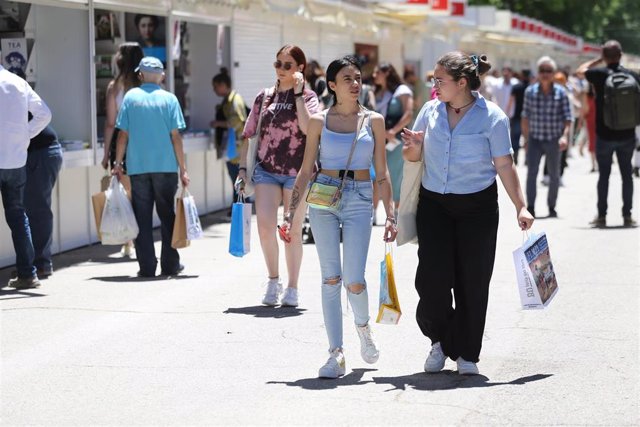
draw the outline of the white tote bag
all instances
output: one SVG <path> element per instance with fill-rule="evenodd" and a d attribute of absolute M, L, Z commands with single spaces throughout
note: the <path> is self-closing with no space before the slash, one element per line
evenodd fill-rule
<path fill-rule="evenodd" d="M 182 201 L 184 208 L 186 223 L 187 238 L 189 241 L 199 239 L 204 236 L 203 230 L 200 222 L 194 198 L 187 190 L 185 195 L 182 199 Z"/>
<path fill-rule="evenodd" d="M 420 160 L 415 162 L 405 161 L 403 167 L 403 180 L 401 184 L 400 201 L 400 205 L 398 211 L 398 233 L 396 237 L 396 241 L 398 246 L 408 243 L 417 243 L 417 231 L 416 218 L 419 195 L 424 168 L 423 149 L 424 151 L 424 140 L 421 146 Z"/>
<path fill-rule="evenodd" d="M 256 128 L 255 135 L 249 138 L 248 144 L 246 164 L 246 180 L 244 190 L 244 196 L 247 197 L 251 196 L 255 190 L 252 180 L 257 162 L 257 155 L 260 138 L 263 112 L 266 104 L 269 89 L 264 89 L 263 94 L 263 100 L 259 111 L 258 112 L 258 120 Z"/>
<path fill-rule="evenodd" d="M 139 230 L 132 206 L 124 187 L 118 180 L 116 176 L 113 176 L 109 187 L 106 192 L 106 200 L 102 216 L 100 228 L 101 243 L 107 245 L 116 245 L 123 244 L 137 237 Z"/>
<path fill-rule="evenodd" d="M 533 234 L 524 242 L 524 244 L 513 252 L 513 256 L 517 277 L 517 281 L 521 303 L 523 309 L 541 309 L 547 306 L 555 296 L 558 290 L 558 286 L 554 269 L 551 260 L 546 233 L 543 232 L 537 235 Z"/>

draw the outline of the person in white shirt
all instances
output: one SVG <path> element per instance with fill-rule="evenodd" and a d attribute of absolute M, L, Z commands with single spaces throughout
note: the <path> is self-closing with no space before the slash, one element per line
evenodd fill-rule
<path fill-rule="evenodd" d="M 7 286 L 19 289 L 34 288 L 40 286 L 34 264 L 34 251 L 28 219 L 23 202 L 26 179 L 27 150 L 31 139 L 40 133 L 51 121 L 51 111 L 25 80 L 10 72 L 0 65 L 0 188 L 7 224 L 11 230 L 16 259 L 17 277 L 4 284 L 0 284 L 0 288 Z M 32 119 L 28 121 L 28 113 L 32 114 Z"/>
<path fill-rule="evenodd" d="M 517 79 L 513 77 L 513 72 L 511 68 L 505 65 L 502 69 L 502 77 L 493 81 L 491 91 L 492 101 L 498 105 L 508 117 L 512 117 L 514 112 L 513 106 L 509 111 L 509 103 L 511 96 L 513 86 L 519 83 Z"/>

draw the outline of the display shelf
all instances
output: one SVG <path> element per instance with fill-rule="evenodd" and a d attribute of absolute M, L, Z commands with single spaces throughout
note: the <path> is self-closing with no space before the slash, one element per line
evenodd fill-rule
<path fill-rule="evenodd" d="M 63 168 L 69 169 L 74 168 L 85 167 L 93 165 L 93 150 L 89 149 L 81 149 L 83 150 L 63 151 Z"/>
<path fill-rule="evenodd" d="M 185 153 L 196 152 L 201 152 L 209 150 L 211 145 L 211 137 L 207 134 L 200 133 L 194 134 L 187 134 L 183 136 L 183 149 Z"/>

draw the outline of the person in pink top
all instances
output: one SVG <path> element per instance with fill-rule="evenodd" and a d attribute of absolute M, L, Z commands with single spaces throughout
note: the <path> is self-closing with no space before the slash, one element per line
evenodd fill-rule
<path fill-rule="evenodd" d="M 268 272 L 267 288 L 262 303 L 269 306 L 281 304 L 281 306 L 298 306 L 298 280 L 302 258 L 302 223 L 305 215 L 297 216 L 290 233 L 291 242 L 285 246 L 285 255 L 288 273 L 288 285 L 279 301 L 284 288 L 279 273 L 279 247 L 276 234 L 278 218 L 277 214 L 280 204 L 284 203 L 284 211 L 288 212 L 294 182 L 302 164 L 306 143 L 306 134 L 310 116 L 320 110 L 317 96 L 313 90 L 305 87 L 304 71 L 306 66 L 306 58 L 304 52 L 297 46 L 285 45 L 277 52 L 274 64 L 277 80 L 274 87 L 262 90 L 257 96 L 244 128 L 242 138 L 249 138 L 259 134 L 257 162 L 253 176 L 249 177 L 255 185 L 255 207 L 261 245 Z M 246 182 L 246 150 L 242 151 L 238 179 Z M 307 209 L 304 200 L 299 207 L 300 212 Z M 261 128 L 257 130 L 258 118 L 262 115 Z"/>

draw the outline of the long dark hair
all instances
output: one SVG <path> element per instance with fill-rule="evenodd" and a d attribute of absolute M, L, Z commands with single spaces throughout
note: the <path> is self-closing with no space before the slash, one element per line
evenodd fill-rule
<path fill-rule="evenodd" d="M 485 74 L 491 69 L 491 65 L 488 61 L 486 55 L 470 55 L 466 53 L 458 51 L 454 51 L 446 54 L 438 59 L 437 64 L 443 67 L 447 73 L 452 77 L 454 81 L 458 81 L 463 78 L 466 79 L 471 90 L 476 90 L 480 88 L 481 84 L 480 77 Z"/>
<path fill-rule="evenodd" d="M 119 45 L 116 57 L 116 64 L 118 68 L 118 74 L 116 77 L 115 82 L 117 86 L 121 85 L 124 89 L 125 92 L 134 87 L 138 87 L 140 85 L 140 81 L 135 70 L 144 56 L 143 50 L 137 42 L 127 42 Z"/>
<path fill-rule="evenodd" d="M 328 84 L 330 82 L 336 82 L 336 76 L 343 68 L 347 67 L 352 66 L 357 69 L 360 73 L 362 72 L 360 64 L 356 57 L 351 55 L 347 55 L 339 59 L 332 61 L 327 68 L 326 75 L 327 89 L 333 100 L 333 105 L 337 104 L 337 98 L 336 93 L 332 90 Z"/>
<path fill-rule="evenodd" d="M 381 62 L 377 67 L 379 71 L 381 71 L 387 74 L 386 78 L 386 82 L 387 90 L 393 93 L 399 86 L 403 84 L 403 80 L 402 79 L 395 68 L 391 63 L 387 62 Z M 376 85 L 376 92 L 378 92 L 381 88 Z"/>

